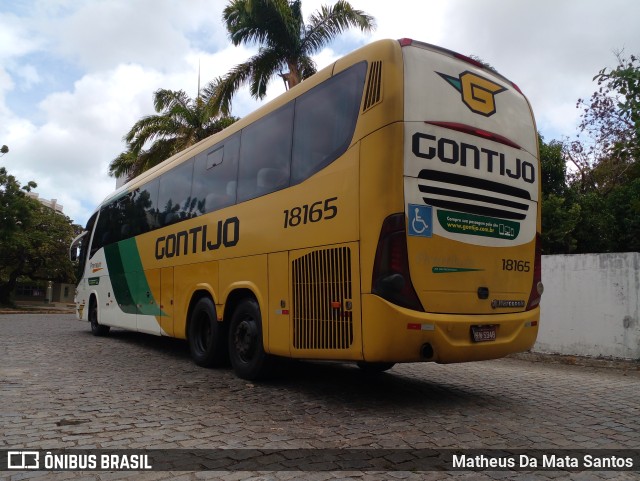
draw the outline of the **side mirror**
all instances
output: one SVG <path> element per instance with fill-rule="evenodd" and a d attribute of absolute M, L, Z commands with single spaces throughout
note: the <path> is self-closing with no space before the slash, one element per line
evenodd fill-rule
<path fill-rule="evenodd" d="M 81 248 L 81 243 L 83 239 L 87 234 L 89 232 L 84 231 L 73 240 L 70 246 L 69 251 L 69 258 L 72 262 L 76 262 L 79 257 L 79 252 Z"/>

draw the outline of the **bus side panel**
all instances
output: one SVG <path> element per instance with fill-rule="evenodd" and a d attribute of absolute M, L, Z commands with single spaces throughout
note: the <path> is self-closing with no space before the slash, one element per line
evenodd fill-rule
<path fill-rule="evenodd" d="M 278 252 L 268 255 L 269 295 L 269 307 L 268 314 L 263 316 L 263 322 L 266 322 L 264 332 L 264 336 L 269 339 L 265 342 L 268 346 L 267 352 L 277 355 L 290 357 L 290 339 L 291 333 L 290 314 L 289 273 L 289 256 L 288 252 Z"/>
<path fill-rule="evenodd" d="M 165 334 L 175 338 L 174 329 L 174 267 L 169 267 L 160 269 L 160 307 L 163 314 L 159 321 L 162 329 Z"/>
<path fill-rule="evenodd" d="M 190 303 L 194 295 L 198 291 L 207 292 L 212 298 L 217 305 L 220 301 L 217 297 L 219 276 L 219 266 L 217 261 L 180 265 L 173 267 L 173 277 L 171 281 L 173 285 L 173 297 L 174 301 L 173 310 L 175 314 L 173 318 L 173 336 L 178 338 L 187 339 L 187 317 Z M 169 278 L 165 284 L 166 294 L 169 295 Z M 222 314 L 221 311 L 217 313 L 219 318 Z M 163 273 L 169 269 L 164 268 Z"/>
<path fill-rule="evenodd" d="M 234 291 L 241 289 L 250 291 L 256 299 L 259 305 L 262 319 L 263 333 L 263 342 L 266 350 L 268 346 L 266 341 L 269 330 L 269 318 L 268 313 L 270 308 L 269 303 L 268 255 L 265 254 L 224 260 L 219 262 L 219 283 L 221 296 L 219 302 L 221 304 L 226 304 L 229 297 Z M 228 316 L 225 321 L 230 321 L 233 312 L 225 312 Z"/>
<path fill-rule="evenodd" d="M 161 269 L 151 269 L 138 273 L 137 278 L 138 289 L 144 293 L 138 308 L 136 324 L 136 331 L 157 335 L 168 334 L 162 330 L 162 318 L 166 316 L 160 306 Z"/>

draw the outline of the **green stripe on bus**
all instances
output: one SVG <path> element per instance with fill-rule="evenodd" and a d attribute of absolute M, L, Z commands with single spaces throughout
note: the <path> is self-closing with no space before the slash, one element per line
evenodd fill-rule
<path fill-rule="evenodd" d="M 131 238 L 105 247 L 105 256 L 111 279 L 116 301 L 124 313 L 160 316 L 164 315 L 153 297 L 145 275 L 135 239 Z"/>

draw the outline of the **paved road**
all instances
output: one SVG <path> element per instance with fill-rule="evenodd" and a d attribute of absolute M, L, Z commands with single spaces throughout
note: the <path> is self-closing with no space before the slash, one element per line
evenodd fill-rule
<path fill-rule="evenodd" d="M 237 379 L 230 369 L 208 370 L 192 365 L 184 342 L 115 330 L 108 338 L 93 338 L 87 325 L 68 315 L 0 315 L 0 449 L 119 448 L 284 448 L 434 448 L 479 449 L 640 448 L 640 372 L 636 370 L 609 369 L 540 363 L 511 359 L 449 366 L 426 364 L 396 366 L 387 374 L 366 378 L 357 368 L 344 364 L 291 363 L 285 366 L 281 375 L 263 385 Z M 147 472 L 142 475 L 123 472 L 0 473 L 0 479 L 164 479 L 257 479 L 261 480 L 282 479 L 532 479 L 637 479 L 638 472 L 528 473 L 496 472 L 291 472 Z"/>

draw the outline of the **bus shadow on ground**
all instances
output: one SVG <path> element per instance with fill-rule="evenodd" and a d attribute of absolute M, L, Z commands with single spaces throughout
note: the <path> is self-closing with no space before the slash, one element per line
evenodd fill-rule
<path fill-rule="evenodd" d="M 265 379 L 258 381 L 249 381 L 234 377 L 229 365 L 211 369 L 199 368 L 192 363 L 187 342 L 183 340 L 112 328 L 108 336 L 113 342 L 121 343 L 140 351 L 152 351 L 162 357 L 188 364 L 205 376 L 202 381 L 210 384 L 212 390 L 216 390 L 219 383 L 228 387 L 229 382 L 236 384 L 234 390 L 244 390 L 255 393 L 256 389 L 267 392 L 275 390 L 326 404 L 349 405 L 385 410 L 390 406 L 399 407 L 467 408 L 472 405 L 489 404 L 497 408 L 511 403 L 509 397 L 484 388 L 482 384 L 473 385 L 470 374 L 457 376 L 453 379 L 445 379 L 437 364 L 425 363 L 415 370 L 408 365 L 398 364 L 389 371 L 378 373 L 365 372 L 351 362 L 298 360 L 281 358 L 275 358 L 271 372 Z"/>
<path fill-rule="evenodd" d="M 176 359 L 183 359 L 190 362 L 190 356 L 188 344 L 185 340 L 163 336 L 159 336 L 132 331 L 124 330 L 113 327 L 105 338 L 124 344 L 142 349 L 150 349 L 164 356 Z M 89 336 L 93 337 L 90 331 L 85 331 Z"/>
<path fill-rule="evenodd" d="M 301 361 L 283 360 L 276 369 L 273 376 L 262 383 L 266 386 L 287 390 L 311 397 L 321 397 L 327 402 L 339 404 L 352 404 L 384 409 L 402 407 L 447 407 L 452 408 L 489 403 L 494 406 L 504 406 L 509 402 L 508 398 L 484 389 L 480 386 L 472 386 L 452 380 L 443 380 L 441 374 L 430 378 L 429 368 L 438 366 L 424 364 L 418 373 L 407 374 L 407 369 L 400 364 L 388 371 L 381 373 L 370 373 L 361 371 L 354 363 L 346 363 L 315 361 Z"/>

